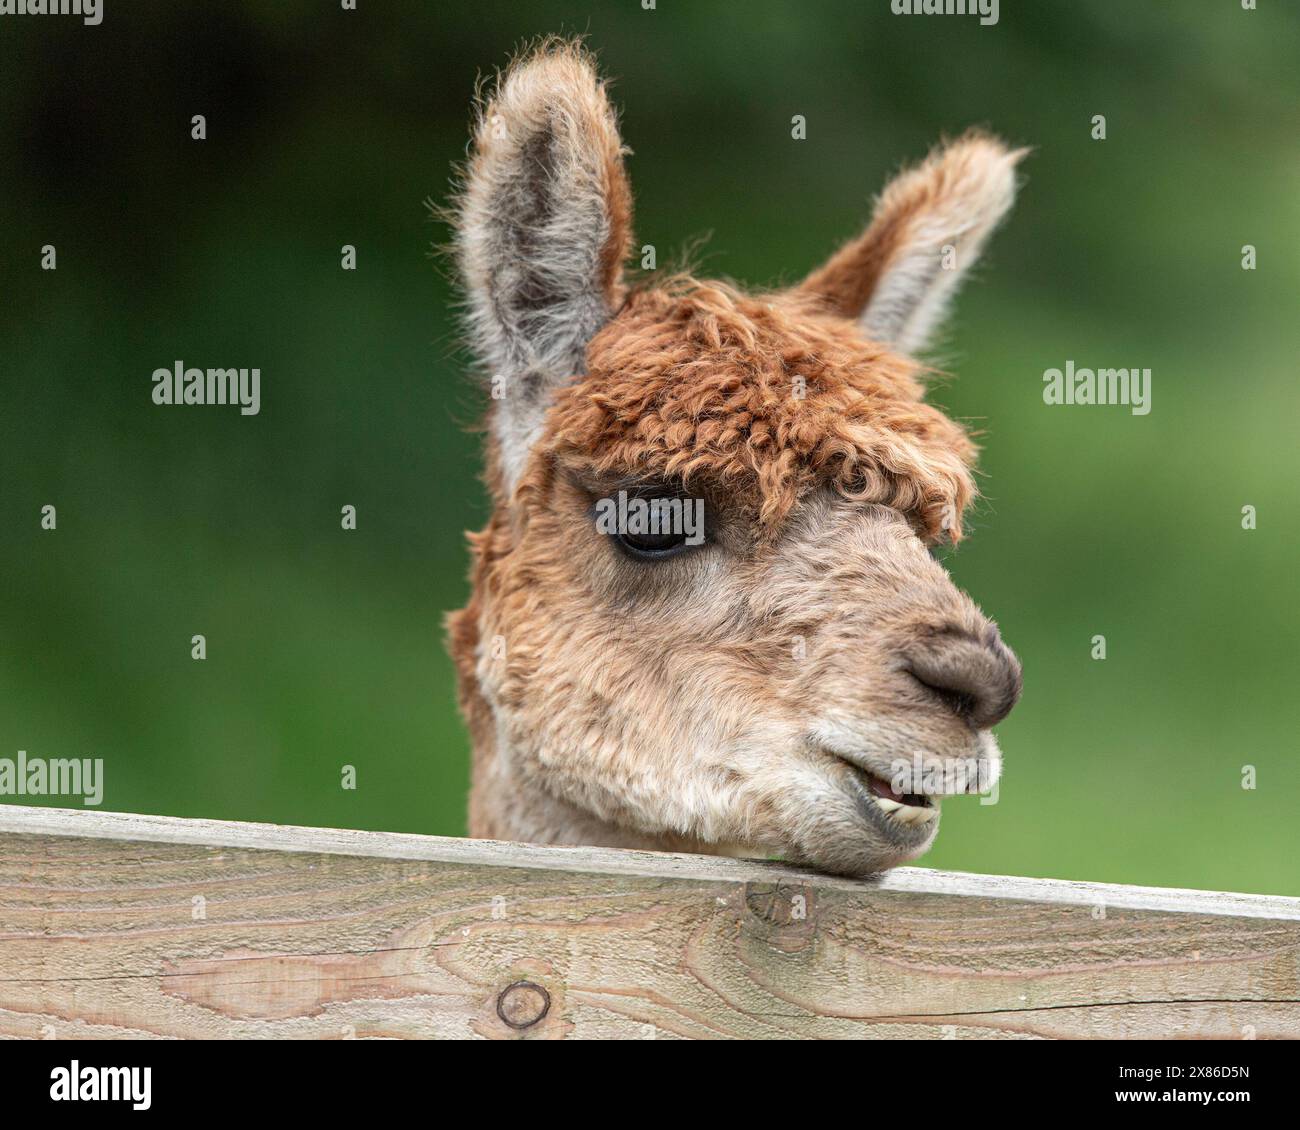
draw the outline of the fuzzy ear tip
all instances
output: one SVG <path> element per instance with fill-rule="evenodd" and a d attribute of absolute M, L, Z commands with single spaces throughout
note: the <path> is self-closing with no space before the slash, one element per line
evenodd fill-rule
<path fill-rule="evenodd" d="M 985 128 L 976 126 L 970 128 L 953 140 L 944 140 L 939 147 L 940 153 L 958 152 L 963 150 L 982 155 L 988 159 L 1009 161 L 1014 164 L 1030 153 L 1032 147 L 1024 146 L 1016 147 L 1011 145 L 1000 136 Z"/>
<path fill-rule="evenodd" d="M 475 147 L 482 153 L 499 147 L 511 152 L 510 139 L 519 133 L 531 134 L 549 126 L 567 133 L 590 133 L 607 139 L 617 130 L 617 117 L 607 97 L 606 86 L 598 71 L 596 58 L 581 39 L 550 36 L 527 42 L 516 51 L 504 69 L 498 70 L 492 83 L 481 86 L 476 101 Z"/>
<path fill-rule="evenodd" d="M 1020 164 L 1032 151 L 1032 146 L 1013 146 L 995 134 L 982 130 L 970 130 L 952 146 L 964 151 L 965 158 L 988 169 L 1012 175 Z"/>
<path fill-rule="evenodd" d="M 582 39 L 548 36 L 528 42 L 516 51 L 504 71 L 499 74 L 496 89 L 496 97 L 507 97 L 513 93 L 523 94 L 532 91 L 562 92 L 567 89 L 590 93 L 601 86 L 595 56 L 586 46 Z"/>
<path fill-rule="evenodd" d="M 1015 198 L 1018 187 L 1017 169 L 1021 162 L 1032 150 L 1028 147 L 1013 147 L 996 135 L 984 129 L 973 128 L 954 140 L 943 143 L 933 151 L 923 170 L 952 190 L 969 199 L 977 211 L 999 216 L 1010 208 Z"/>

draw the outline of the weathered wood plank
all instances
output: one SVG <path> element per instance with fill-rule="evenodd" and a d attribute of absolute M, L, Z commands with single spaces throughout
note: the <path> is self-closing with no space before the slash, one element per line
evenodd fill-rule
<path fill-rule="evenodd" d="M 916 1036 L 970 1038 L 1213 1036 L 1300 1037 L 1300 899 L 980 876 L 902 868 L 878 882 L 857 882 L 742 860 L 0 806 L 0 1035 L 29 1036 L 639 1038 Z"/>

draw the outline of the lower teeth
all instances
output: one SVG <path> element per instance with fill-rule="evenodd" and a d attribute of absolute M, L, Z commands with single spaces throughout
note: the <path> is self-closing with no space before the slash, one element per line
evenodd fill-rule
<path fill-rule="evenodd" d="M 907 805 L 890 799 L 878 797 L 872 797 L 886 814 L 903 823 L 923 823 L 932 820 L 937 813 L 937 809 L 930 805 Z"/>

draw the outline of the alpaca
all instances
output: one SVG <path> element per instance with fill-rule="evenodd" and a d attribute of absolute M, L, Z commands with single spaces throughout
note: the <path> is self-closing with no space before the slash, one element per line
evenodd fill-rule
<path fill-rule="evenodd" d="M 931 555 L 937 542 L 960 539 L 962 514 L 973 498 L 973 444 L 963 428 L 923 400 L 922 365 L 911 358 L 930 341 L 956 286 L 1013 200 L 1018 152 L 979 132 L 942 147 L 887 186 L 866 229 L 795 287 L 760 295 L 683 275 L 630 283 L 622 270 L 631 246 L 631 199 L 617 119 L 591 57 L 580 43 L 550 39 L 512 64 L 476 108 L 474 144 L 449 211 L 471 345 L 493 388 L 486 437 L 486 479 L 494 509 L 485 529 L 470 536 L 472 592 L 467 607 L 448 616 L 448 637 L 474 753 L 469 832 L 474 837 L 779 857 L 849 876 L 876 873 L 923 854 L 938 832 L 940 794 L 995 784 L 1001 756 L 991 731 L 1020 695 L 1021 668 L 993 625 Z M 681 499 L 703 507 L 703 533 L 597 529 L 595 508 L 620 494 L 661 504 Z"/>

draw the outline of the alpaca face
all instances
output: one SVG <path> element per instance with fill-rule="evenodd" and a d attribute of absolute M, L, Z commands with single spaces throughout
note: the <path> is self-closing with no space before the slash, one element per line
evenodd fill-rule
<path fill-rule="evenodd" d="M 997 781 L 999 750 L 988 728 L 1015 703 L 1019 670 L 990 624 L 951 582 L 901 515 L 887 507 L 853 504 L 821 490 L 803 502 L 775 541 L 756 541 L 747 519 L 721 506 L 711 510 L 710 536 L 703 546 L 663 560 L 638 560 L 591 526 L 591 498 L 601 490 L 562 475 L 555 478 L 501 571 L 501 594 L 484 605 L 485 638 L 505 641 L 502 655 L 485 648 L 477 660 L 477 682 L 495 717 L 517 787 L 542 789 L 606 823 L 641 833 L 780 855 L 852 875 L 879 871 L 923 853 L 939 828 L 939 796 L 903 797 L 924 791 L 975 791 Z M 978 704 L 964 711 L 916 674 L 979 661 L 988 667 L 969 676 Z M 528 588 L 558 595 L 529 601 Z M 911 783 L 938 768 L 946 775 Z"/>
<path fill-rule="evenodd" d="M 476 750 L 471 834 L 527 839 L 771 851 L 830 870 L 862 875 L 920 855 L 938 832 L 940 793 L 984 790 L 996 781 L 1001 761 L 991 731 L 1019 696 L 1020 668 L 990 623 L 930 555 L 937 541 L 960 537 L 962 512 L 972 497 L 972 445 L 961 428 L 927 403 L 911 351 L 922 347 L 956 283 L 1011 200 L 1015 155 L 987 137 L 967 137 L 890 185 L 868 230 L 792 291 L 748 297 L 727 286 L 682 278 L 626 291 L 619 269 L 630 240 L 630 208 L 615 120 L 588 58 L 572 44 L 548 44 L 503 77 L 482 116 L 456 220 L 473 340 L 501 395 L 492 410 L 489 475 L 497 510 L 476 544 L 475 598 L 452 622 L 452 639 Z M 657 506 L 678 520 L 660 528 L 636 524 Z"/>

